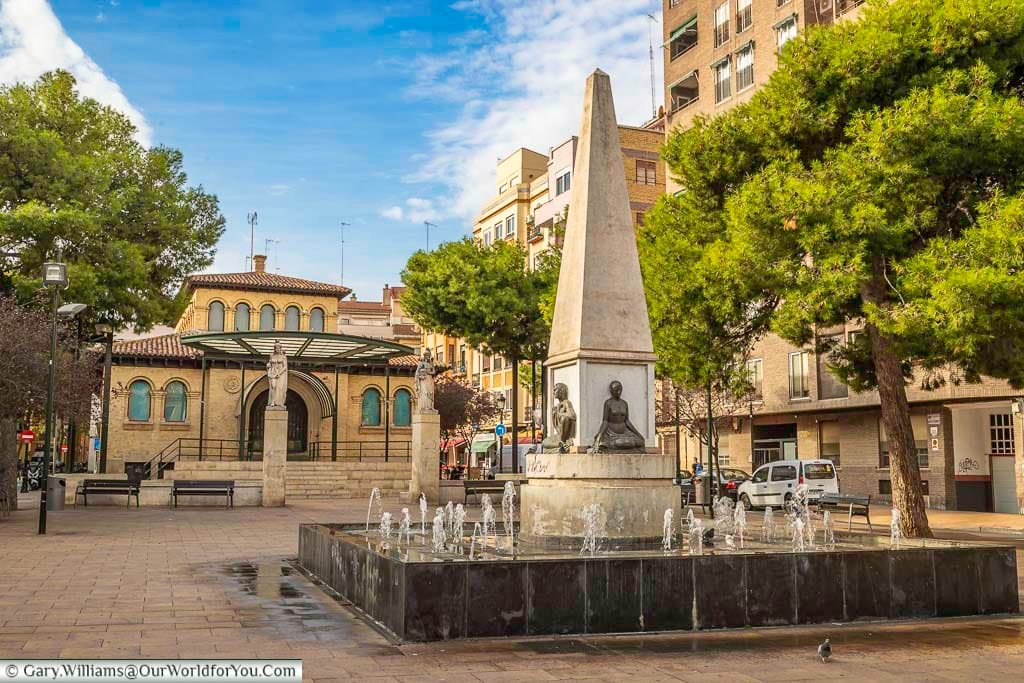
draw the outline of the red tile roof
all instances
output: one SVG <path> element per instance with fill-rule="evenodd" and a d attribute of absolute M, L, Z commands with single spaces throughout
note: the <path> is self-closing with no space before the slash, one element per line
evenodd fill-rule
<path fill-rule="evenodd" d="M 419 337 L 420 333 L 416 325 L 408 323 L 397 323 L 392 326 L 394 335 L 396 336 L 409 337 Z"/>
<path fill-rule="evenodd" d="M 350 294 L 352 290 L 344 286 L 292 277 L 272 273 L 251 271 L 250 272 L 219 274 L 201 274 L 189 276 L 186 281 L 186 286 L 191 288 L 200 287 L 212 287 L 234 289 L 277 292 L 286 292 L 315 295 L 329 295 L 341 298 Z"/>
<path fill-rule="evenodd" d="M 359 301 L 344 300 L 338 302 L 338 311 L 370 311 L 384 313 L 390 313 L 391 308 L 382 303 L 374 302 Z"/>

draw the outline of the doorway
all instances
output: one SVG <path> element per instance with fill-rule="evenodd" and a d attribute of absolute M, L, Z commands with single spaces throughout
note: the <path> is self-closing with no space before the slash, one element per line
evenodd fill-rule
<path fill-rule="evenodd" d="M 286 407 L 288 411 L 287 440 L 287 454 L 306 453 L 308 446 L 308 412 L 305 402 L 300 395 L 293 390 L 288 390 L 286 398 Z M 248 427 L 248 453 L 263 453 L 264 420 L 269 396 L 269 391 L 265 391 L 254 399 L 250 411 Z"/>
<path fill-rule="evenodd" d="M 796 423 L 774 425 L 754 425 L 753 430 L 753 440 L 752 471 L 767 463 L 779 460 L 790 460 L 798 458 L 797 452 Z"/>

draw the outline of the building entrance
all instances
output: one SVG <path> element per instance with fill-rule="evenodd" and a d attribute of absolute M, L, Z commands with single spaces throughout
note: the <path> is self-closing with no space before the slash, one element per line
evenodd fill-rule
<path fill-rule="evenodd" d="M 755 425 L 753 429 L 753 443 L 752 466 L 753 471 L 767 463 L 779 460 L 797 459 L 796 424 L 768 425 Z"/>
<path fill-rule="evenodd" d="M 288 411 L 287 440 L 287 452 L 291 454 L 307 452 L 308 443 L 308 412 L 305 402 L 300 395 L 293 390 L 288 390 L 286 398 L 286 407 Z M 255 398 L 251 407 L 248 424 L 248 449 L 250 453 L 263 453 L 263 440 L 264 420 L 269 396 L 269 392 L 265 391 Z"/>

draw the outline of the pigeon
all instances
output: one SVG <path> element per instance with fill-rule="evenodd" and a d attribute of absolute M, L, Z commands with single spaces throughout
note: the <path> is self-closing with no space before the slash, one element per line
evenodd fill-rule
<path fill-rule="evenodd" d="M 712 526 L 703 532 L 703 537 L 702 541 L 704 545 L 709 546 L 713 546 L 714 544 L 715 530 Z"/>
<path fill-rule="evenodd" d="M 817 652 L 823 663 L 827 663 L 832 654 L 832 649 L 830 643 L 830 641 L 827 637 L 818 647 Z"/>

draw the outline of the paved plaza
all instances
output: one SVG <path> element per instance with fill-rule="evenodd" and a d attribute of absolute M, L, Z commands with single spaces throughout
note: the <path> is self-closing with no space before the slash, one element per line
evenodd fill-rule
<path fill-rule="evenodd" d="M 70 509 L 50 515 L 49 536 L 35 535 L 36 496 L 22 496 L 23 509 L 0 523 L 0 658 L 98 657 L 159 658 L 302 658 L 306 680 L 444 681 L 617 680 L 647 681 L 690 680 L 769 681 L 841 678 L 860 681 L 921 680 L 1018 680 L 1024 668 L 1024 618 L 996 618 L 638 636 L 476 641 L 397 646 L 295 571 L 289 561 L 297 552 L 297 524 L 310 521 L 361 521 L 367 514 L 363 502 L 309 501 L 283 508 L 187 509 L 100 507 Z M 828 635 L 835 645 L 835 660 L 825 666 L 815 658 L 815 645 Z M 967 518 L 951 517 L 947 525 L 972 526 Z M 386 500 L 384 508 L 398 514 L 401 504 Z"/>

